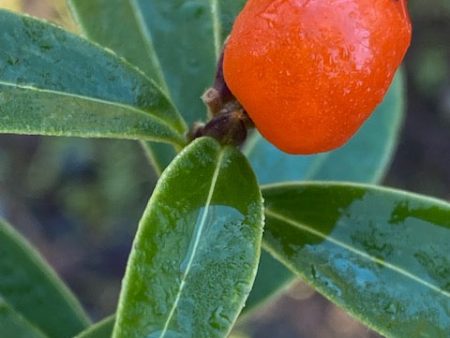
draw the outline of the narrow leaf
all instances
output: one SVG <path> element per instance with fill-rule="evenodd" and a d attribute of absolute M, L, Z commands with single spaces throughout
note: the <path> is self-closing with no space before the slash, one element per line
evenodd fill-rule
<path fill-rule="evenodd" d="M 206 110 L 200 98 L 205 89 L 212 85 L 216 64 L 216 48 L 213 27 L 213 18 L 210 0 L 187 1 L 183 0 L 156 0 L 152 1 L 142 0 L 131 0 L 139 13 L 143 24 L 150 35 L 167 83 L 169 88 L 170 95 L 183 115 L 190 124 L 198 120 L 204 120 L 206 116 Z"/>
<path fill-rule="evenodd" d="M 0 221 L 0 296 L 31 323 L 50 337 L 60 338 L 72 336 L 86 327 L 90 321 L 73 295 L 40 256 L 20 235 L 4 222 Z"/>
<path fill-rule="evenodd" d="M 75 336 L 75 338 L 111 338 L 114 324 L 115 320 L 115 316 L 110 316 L 97 323 L 94 324 L 84 331 Z"/>
<path fill-rule="evenodd" d="M 334 183 L 311 183 L 307 184 L 290 184 L 266 187 L 263 191 L 266 204 L 266 216 L 267 222 L 264 240 L 265 247 L 294 271 L 331 300 L 374 329 L 389 337 L 447 337 L 450 330 L 450 262 L 448 254 L 450 250 L 450 205 L 440 201 L 399 191 L 371 186 L 349 185 Z"/>
<path fill-rule="evenodd" d="M 5 133 L 59 136 L 102 137 L 142 140 L 150 140 L 180 144 L 184 143 L 183 137 L 161 120 L 141 110 L 128 106 L 92 99 L 83 98 L 58 92 L 37 89 L 32 87 L 14 86 L 0 82 L 0 132 Z"/>
<path fill-rule="evenodd" d="M 167 92 L 167 87 L 153 45 L 152 39 L 142 18 L 142 14 L 136 4 L 133 0 L 94 0 L 90 1 L 70 0 L 69 2 L 71 10 L 83 32 L 88 38 L 104 46 L 109 48 L 135 65 L 156 82 Z M 156 144 L 148 142 L 143 142 L 142 145 L 147 155 L 157 174 L 160 175 L 165 168 L 176 155 L 176 151 L 170 146 L 163 144 Z M 120 26 L 116 22 L 121 22 Z"/>
<path fill-rule="evenodd" d="M 82 31 L 88 38 L 112 50 L 136 66 L 162 87 L 166 89 L 166 86 L 155 50 L 153 44 L 152 38 L 144 21 L 140 9 L 134 0 L 69 0 L 70 9 Z"/>
<path fill-rule="evenodd" d="M 28 322 L 13 309 L 0 298 L 0 336 L 7 338 L 9 337 L 14 338 L 46 338 L 46 336 L 36 328 Z"/>
<path fill-rule="evenodd" d="M 305 180 L 321 180 L 350 181 L 366 183 L 377 183 L 382 179 L 387 169 L 396 146 L 404 111 L 404 80 L 403 73 L 399 72 L 382 104 L 378 108 L 356 136 L 345 146 L 333 152 L 312 156 L 291 156 L 283 153 L 275 148 L 257 134 L 247 143 L 245 151 L 262 183 L 274 183 L 280 181 Z M 247 302 L 246 311 L 251 309 L 266 299 L 283 286 L 291 282 L 295 276 L 267 253 L 263 251 L 255 284 Z"/>
<path fill-rule="evenodd" d="M 168 92 L 189 123 L 206 119 L 206 110 L 200 98 L 205 89 L 212 85 L 217 60 L 222 48 L 223 41 L 230 29 L 235 16 L 244 4 L 245 0 L 203 0 L 193 1 L 175 0 L 171 1 L 161 0 L 148 1 L 144 0 L 109 1 L 103 0 L 84 1 L 80 0 L 70 0 L 71 6 L 76 17 L 88 36 L 98 42 L 114 50 L 157 80 L 164 88 L 168 87 Z M 117 22 L 124 23 L 117 26 Z"/>
<path fill-rule="evenodd" d="M 167 98 L 154 83 L 137 70 L 111 53 L 91 43 L 52 25 L 29 17 L 16 15 L 1 9 L 0 14 L 0 97 L 2 104 L 0 131 L 49 135 L 59 135 L 63 134 L 79 136 L 114 137 L 135 139 L 141 138 L 182 144 L 180 134 L 185 130 L 184 123 Z M 63 129 L 56 121 L 64 118 L 68 120 Z M 71 105 L 65 109 L 66 116 L 62 115 L 62 109 L 69 101 Z M 86 119 L 91 126 L 86 126 Z M 21 125 L 23 130 L 17 130 Z M 24 103 L 28 96 L 28 102 Z M 109 125 L 113 126 L 108 130 Z"/>
<path fill-rule="evenodd" d="M 221 147 L 214 139 L 204 138 L 195 141 L 178 155 L 162 175 L 139 226 L 122 288 L 114 333 L 115 338 L 156 337 L 223 337 L 229 332 L 239 313 L 251 288 L 258 263 L 262 230 L 262 201 L 256 180 L 245 158 L 233 147 Z"/>

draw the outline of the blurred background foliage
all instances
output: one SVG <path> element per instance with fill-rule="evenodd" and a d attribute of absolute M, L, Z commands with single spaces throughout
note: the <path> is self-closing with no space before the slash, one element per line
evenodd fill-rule
<path fill-rule="evenodd" d="M 49 138 L 0 135 L 0 216 L 10 221 L 33 242 L 80 298 L 94 319 L 100 319 L 114 311 L 127 257 L 138 221 L 156 182 L 156 177 L 149 165 L 139 144 L 127 141 L 91 140 L 64 138 Z M 414 29 L 413 43 L 405 61 L 408 81 L 408 111 L 398 150 L 384 184 L 450 200 L 450 0 L 409 0 Z M 333 337 L 378 337 L 357 323 L 302 283 L 297 283 L 288 289 L 282 297 L 261 309 L 254 317 L 240 324 L 240 329 L 254 337 L 262 338 Z M 0 0 L 0 7 L 25 12 L 48 19 L 71 30 L 77 31 L 63 0 Z"/>

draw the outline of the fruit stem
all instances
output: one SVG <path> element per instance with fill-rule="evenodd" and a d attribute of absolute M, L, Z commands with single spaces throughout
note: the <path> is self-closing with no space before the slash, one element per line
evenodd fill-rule
<path fill-rule="evenodd" d="M 210 120 L 205 124 L 199 123 L 195 123 L 190 131 L 188 136 L 190 140 L 204 136 L 209 136 L 214 138 L 223 144 L 227 144 L 237 146 L 241 145 L 245 140 L 247 136 L 247 129 L 255 126 L 244 109 L 231 92 L 225 81 L 223 70 L 223 57 L 224 53 L 222 52 L 217 65 L 216 75 L 213 86 L 211 87 L 203 94 L 202 99 L 208 109 Z"/>

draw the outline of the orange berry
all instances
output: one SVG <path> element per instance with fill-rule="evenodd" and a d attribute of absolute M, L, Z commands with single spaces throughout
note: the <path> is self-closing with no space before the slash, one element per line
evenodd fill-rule
<path fill-rule="evenodd" d="M 225 48 L 223 65 L 225 80 L 231 91 L 247 112 L 262 135 L 281 150 L 296 154 L 309 154 L 332 150 L 347 142 L 382 100 L 409 46 L 411 38 L 411 26 L 407 10 L 406 0 L 249 0 L 237 19 Z"/>

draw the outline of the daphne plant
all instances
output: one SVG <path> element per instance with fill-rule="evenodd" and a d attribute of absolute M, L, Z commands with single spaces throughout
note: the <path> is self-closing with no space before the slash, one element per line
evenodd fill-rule
<path fill-rule="evenodd" d="M 288 282 L 301 278 L 366 325 L 389 337 L 447 337 L 450 327 L 450 290 L 448 254 L 450 250 L 450 205 L 443 201 L 374 185 L 382 179 L 394 150 L 404 111 L 404 86 L 402 72 L 398 72 L 383 102 L 350 143 L 332 152 L 307 156 L 291 156 L 277 149 L 249 127 L 251 123 L 241 105 L 208 122 L 208 112 L 214 111 L 214 101 L 205 97 L 207 108 L 200 98 L 205 89 L 211 86 L 224 43 L 236 16 L 245 4 L 245 0 L 191 1 L 70 0 L 70 8 L 84 38 L 32 17 L 0 11 L 0 131 L 4 133 L 126 139 L 139 141 L 160 178 L 139 224 L 123 281 L 116 314 L 93 325 L 74 296 L 33 248 L 7 222 L 0 222 L 0 337 L 152 338 L 227 337 L 238 319 L 271 297 Z"/>

